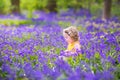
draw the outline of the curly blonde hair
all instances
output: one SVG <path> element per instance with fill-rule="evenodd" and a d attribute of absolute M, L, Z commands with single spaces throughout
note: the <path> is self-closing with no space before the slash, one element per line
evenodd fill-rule
<path fill-rule="evenodd" d="M 69 36 L 75 41 L 78 41 L 79 39 L 79 33 L 76 27 L 72 26 L 69 27 L 63 30 L 63 33 L 65 33 Z"/>

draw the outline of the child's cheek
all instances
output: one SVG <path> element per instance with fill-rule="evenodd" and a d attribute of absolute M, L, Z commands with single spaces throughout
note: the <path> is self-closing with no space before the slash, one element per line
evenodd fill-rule
<path fill-rule="evenodd" d="M 71 42 L 71 39 L 69 37 L 68 41 Z"/>

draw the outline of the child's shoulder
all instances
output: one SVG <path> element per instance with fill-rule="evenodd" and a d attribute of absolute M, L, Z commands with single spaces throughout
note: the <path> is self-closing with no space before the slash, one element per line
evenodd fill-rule
<path fill-rule="evenodd" d="M 75 48 L 80 49 L 81 47 L 80 43 L 78 42 L 76 42 L 75 47 Z"/>

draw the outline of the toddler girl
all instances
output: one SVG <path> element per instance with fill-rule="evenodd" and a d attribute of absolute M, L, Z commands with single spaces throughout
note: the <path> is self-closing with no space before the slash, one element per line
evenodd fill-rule
<path fill-rule="evenodd" d="M 70 27 L 69 27 L 63 30 L 63 35 L 68 44 L 67 48 L 68 49 L 64 51 L 66 52 L 64 53 L 69 54 L 69 52 L 74 53 L 78 50 L 80 50 L 81 46 L 80 45 L 79 38 L 79 34 L 77 28 L 73 26 L 72 26 Z"/>

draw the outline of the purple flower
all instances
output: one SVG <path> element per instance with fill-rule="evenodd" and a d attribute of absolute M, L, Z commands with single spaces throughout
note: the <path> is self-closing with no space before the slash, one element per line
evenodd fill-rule
<path fill-rule="evenodd" d="M 31 75 L 33 79 L 38 80 L 43 80 L 43 74 L 38 70 L 34 70 L 33 72 L 32 70 L 32 75 Z"/>
<path fill-rule="evenodd" d="M 33 69 L 31 63 L 24 63 L 24 65 L 23 70 L 24 68 L 25 75 L 29 77 L 31 74 Z"/>
<path fill-rule="evenodd" d="M 120 55 L 118 55 L 118 60 L 120 64 Z"/>
<path fill-rule="evenodd" d="M 95 76 L 94 74 L 90 72 L 86 72 L 85 76 L 85 80 L 94 80 Z"/>
<path fill-rule="evenodd" d="M 111 64 L 115 65 L 115 59 L 114 59 L 110 56 L 108 56 L 108 61 L 112 63 Z"/>

